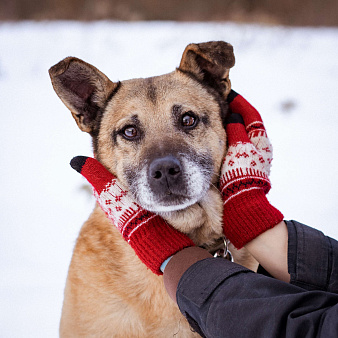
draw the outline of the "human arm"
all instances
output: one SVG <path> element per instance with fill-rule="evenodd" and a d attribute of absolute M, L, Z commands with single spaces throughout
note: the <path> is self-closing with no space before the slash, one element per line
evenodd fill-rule
<path fill-rule="evenodd" d="M 271 275 L 284 281 L 290 281 L 290 270 L 287 265 L 288 255 L 290 260 L 290 251 L 287 255 L 288 242 L 297 235 L 297 231 L 292 229 L 288 231 L 283 221 L 283 215 L 271 205 L 266 197 L 271 185 L 269 178 L 272 156 L 272 147 L 267 135 L 261 116 L 255 108 L 240 95 L 232 90 L 229 96 L 229 105 L 232 112 L 226 128 L 228 133 L 229 151 L 224 160 L 220 184 L 224 205 L 224 233 L 237 248 L 244 246 Z M 310 249 L 306 255 L 311 257 L 321 251 L 321 246 L 313 244 L 309 246 L 310 240 L 304 239 L 300 245 Z M 308 271 L 304 268 L 298 268 L 297 277 L 291 275 L 291 282 L 297 280 L 300 275 L 299 271 Z M 297 228 L 299 238 L 303 238 L 305 233 Z M 307 280 L 304 273 L 300 279 Z M 286 222 L 289 228 L 291 222 Z"/>
<path fill-rule="evenodd" d="M 270 204 L 266 196 L 271 186 L 269 178 L 272 156 L 272 147 L 267 135 L 261 116 L 255 108 L 240 95 L 233 91 L 229 94 L 229 104 L 232 114 L 226 127 L 229 138 L 229 151 L 224 160 L 220 184 L 224 205 L 224 233 L 233 244 L 239 248 L 244 246 L 271 275 L 284 281 L 289 281 L 291 270 L 287 266 L 288 257 L 287 252 L 288 241 L 297 235 L 296 231 L 287 231 L 283 221 L 283 215 Z M 313 244 L 309 247 L 307 238 L 301 245 L 311 249 L 306 255 L 312 257 L 312 253 L 319 254 L 321 247 Z M 299 271 L 308 271 L 304 268 L 299 268 L 296 275 L 291 275 L 291 283 L 300 278 L 306 281 L 306 274 L 301 275 Z M 299 230 L 298 238 L 304 237 L 303 232 Z M 288 227 L 291 223 L 287 221 Z M 240 171 L 240 175 L 236 171 Z"/>
<path fill-rule="evenodd" d="M 338 330 L 338 284 L 338 242 L 324 235 L 319 231 L 294 221 L 286 221 L 289 235 L 288 255 L 289 259 L 289 268 L 291 275 L 291 285 L 262 275 L 256 274 L 245 268 L 220 258 L 208 258 L 207 254 L 197 253 L 198 248 L 187 248 L 173 256 L 164 272 L 164 279 L 165 285 L 170 295 L 174 294 L 180 309 L 195 330 L 201 329 L 207 337 L 225 337 L 229 336 L 254 337 L 278 337 L 282 336 L 293 337 L 306 336 L 313 337 L 317 336 L 330 337 L 337 336 Z M 171 288 L 176 287 L 176 295 Z"/>
<path fill-rule="evenodd" d="M 240 95 L 232 90 L 228 98 L 231 113 L 227 121 L 226 128 L 228 139 L 228 151 L 224 159 L 221 171 L 220 188 L 223 201 L 223 210 L 224 234 L 236 248 L 240 249 L 244 246 L 266 271 L 276 278 L 286 281 L 290 279 L 287 268 L 287 246 L 288 238 L 286 226 L 283 220 L 283 214 L 270 204 L 266 196 L 272 186 L 269 178 L 273 152 L 272 146 L 270 142 L 261 117 L 257 110 Z"/>
<path fill-rule="evenodd" d="M 245 245 L 246 248 L 250 253 L 269 274 L 282 281 L 289 282 L 290 280 L 290 275 L 288 271 L 288 232 L 286 223 L 282 221 L 274 227 L 264 232 Z"/>

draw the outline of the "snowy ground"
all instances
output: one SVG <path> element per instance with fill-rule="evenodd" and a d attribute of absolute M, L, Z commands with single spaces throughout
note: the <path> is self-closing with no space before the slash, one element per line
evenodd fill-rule
<path fill-rule="evenodd" d="M 48 68 L 66 56 L 73 55 L 92 63 L 114 80 L 152 76 L 172 71 L 179 63 L 182 52 L 188 43 L 212 40 L 224 40 L 234 44 L 237 65 L 231 72 L 233 88 L 245 96 L 262 114 L 275 151 L 272 173 L 273 189 L 269 196 L 272 203 L 282 211 L 287 219 L 293 218 L 323 230 L 326 234 L 338 238 L 337 216 L 338 184 L 337 168 L 338 122 L 338 29 L 296 29 L 229 24 L 125 23 L 110 23 L 106 22 L 86 24 L 58 22 L 60 23 L 45 23 L 0 24 L 0 145 L 0 184 L 2 193 L 0 212 L 0 337 L 57 337 L 66 274 L 75 240 L 81 225 L 92 209 L 93 201 L 81 188 L 85 181 L 68 166 L 69 160 L 76 155 L 91 155 L 90 137 L 79 131 L 69 112 L 53 92 L 48 75 Z"/>

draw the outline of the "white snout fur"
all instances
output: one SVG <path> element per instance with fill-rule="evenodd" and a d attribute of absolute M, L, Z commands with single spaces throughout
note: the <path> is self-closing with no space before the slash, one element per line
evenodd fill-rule
<path fill-rule="evenodd" d="M 185 184 L 184 198 L 182 203 L 182 198 L 178 197 L 178 204 L 166 205 L 158 199 L 150 187 L 148 180 L 148 169 L 147 164 L 142 168 L 136 182 L 136 189 L 135 189 L 138 201 L 141 206 L 147 210 L 158 213 L 175 211 L 184 209 L 194 204 L 204 197 L 210 185 L 210 173 L 193 161 L 183 156 L 180 157 L 183 171 L 182 173 Z"/>

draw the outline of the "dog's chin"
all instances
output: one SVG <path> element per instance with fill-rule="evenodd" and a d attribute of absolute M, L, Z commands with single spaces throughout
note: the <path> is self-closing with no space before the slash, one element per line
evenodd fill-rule
<path fill-rule="evenodd" d="M 175 205 L 167 206 L 163 205 L 158 205 L 155 207 L 149 207 L 146 209 L 155 213 L 169 213 L 171 212 L 183 210 L 190 206 L 194 204 L 194 202 L 187 202 L 187 203 Z"/>
<path fill-rule="evenodd" d="M 173 196 L 169 196 L 169 197 L 156 200 L 153 201 L 155 202 L 149 203 L 144 203 L 140 202 L 140 205 L 145 209 L 152 212 L 157 213 L 168 213 L 183 210 L 198 202 L 202 197 L 202 196 L 191 197 Z"/>

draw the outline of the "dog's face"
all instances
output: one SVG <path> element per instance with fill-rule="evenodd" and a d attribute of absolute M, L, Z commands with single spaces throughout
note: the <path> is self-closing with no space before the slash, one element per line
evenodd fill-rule
<path fill-rule="evenodd" d="M 167 75 L 146 79 L 140 79 L 123 82 L 113 99 L 108 104 L 101 123 L 101 130 L 98 137 L 98 158 L 110 171 L 114 172 L 135 197 L 137 202 L 145 209 L 156 212 L 164 212 L 183 209 L 199 201 L 205 194 L 211 184 L 217 181 L 219 170 L 226 146 L 226 137 L 222 122 L 220 107 L 215 99 L 203 86 L 179 71 Z"/>
<path fill-rule="evenodd" d="M 169 212 L 184 209 L 200 201 L 213 184 L 217 183 L 222 160 L 226 151 L 226 137 L 223 121 L 227 113 L 226 97 L 230 90 L 229 70 L 234 64 L 233 48 L 225 42 L 210 42 L 196 45 L 192 44 L 185 49 L 179 69 L 171 73 L 147 79 L 137 79 L 114 83 L 94 67 L 76 58 L 67 58 L 50 69 L 50 73 L 55 91 L 70 110 L 81 130 L 89 132 L 93 138 L 94 151 L 96 158 L 122 182 L 143 208 L 156 212 Z"/>

